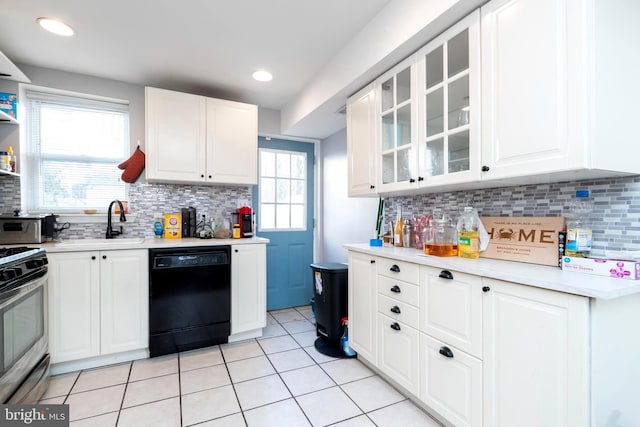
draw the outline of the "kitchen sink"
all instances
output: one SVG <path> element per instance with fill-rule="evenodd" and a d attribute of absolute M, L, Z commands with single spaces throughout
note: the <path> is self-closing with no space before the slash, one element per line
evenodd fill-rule
<path fill-rule="evenodd" d="M 102 238 L 98 239 L 75 239 L 63 240 L 55 243 L 59 244 L 66 245 L 99 245 L 106 244 L 104 245 L 119 244 L 140 244 L 146 239 L 142 238 L 117 238 L 109 239 Z"/>

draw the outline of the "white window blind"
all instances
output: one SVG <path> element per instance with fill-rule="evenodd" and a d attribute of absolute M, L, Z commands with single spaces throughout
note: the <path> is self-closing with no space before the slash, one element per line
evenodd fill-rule
<path fill-rule="evenodd" d="M 26 168 L 28 193 L 25 199 L 27 211 L 64 212 L 79 212 L 88 208 L 104 211 L 113 199 L 127 200 L 127 186 L 120 178 L 122 172 L 116 166 L 130 156 L 128 104 L 32 90 L 26 90 L 27 139 Z"/>

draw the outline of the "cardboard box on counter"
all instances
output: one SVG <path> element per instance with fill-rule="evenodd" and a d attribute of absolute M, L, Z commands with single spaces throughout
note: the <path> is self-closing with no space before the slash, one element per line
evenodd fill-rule
<path fill-rule="evenodd" d="M 596 275 L 633 280 L 640 280 L 640 262 L 617 260 L 612 260 L 592 258 L 586 258 L 563 256 L 562 261 L 562 270 L 572 271 Z"/>

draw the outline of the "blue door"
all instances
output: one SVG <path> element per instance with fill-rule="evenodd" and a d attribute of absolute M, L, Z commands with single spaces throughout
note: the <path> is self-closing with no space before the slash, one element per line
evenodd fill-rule
<path fill-rule="evenodd" d="M 259 137 L 259 180 L 252 193 L 253 208 L 256 213 L 256 227 L 258 236 L 270 239 L 267 249 L 267 309 L 271 310 L 308 304 L 313 295 L 311 263 L 313 262 L 314 214 L 314 144 L 305 142 L 280 140 L 275 138 L 267 139 Z"/>

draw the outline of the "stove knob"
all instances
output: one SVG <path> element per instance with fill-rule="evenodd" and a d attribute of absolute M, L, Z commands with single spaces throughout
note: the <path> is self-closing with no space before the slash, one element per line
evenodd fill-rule
<path fill-rule="evenodd" d="M 39 259 L 35 259 L 31 260 L 27 260 L 25 264 L 28 269 L 33 269 L 38 268 L 44 265 L 44 264 L 43 260 Z"/>
<path fill-rule="evenodd" d="M 16 273 L 14 269 L 6 269 L 1 272 L 0 273 L 0 280 L 4 281 L 8 281 L 13 279 L 16 277 Z"/>

